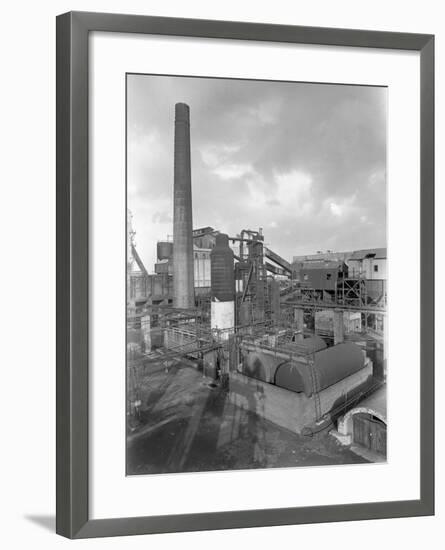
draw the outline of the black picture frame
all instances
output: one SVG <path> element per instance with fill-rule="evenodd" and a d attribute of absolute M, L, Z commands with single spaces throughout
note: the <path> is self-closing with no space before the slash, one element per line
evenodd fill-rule
<path fill-rule="evenodd" d="M 57 153 L 56 157 L 57 197 L 57 310 L 56 315 L 57 337 L 57 397 L 56 416 L 57 449 L 56 532 L 66 537 L 77 538 L 234 528 L 434 515 L 434 35 L 264 24 L 80 12 L 70 12 L 57 17 L 57 94 Z M 88 350 L 89 346 L 88 323 L 89 286 L 88 153 L 88 34 L 93 31 L 264 41 L 420 51 L 421 107 L 420 135 L 421 221 L 421 283 L 420 424 L 421 430 L 420 453 L 420 499 L 416 500 L 222 512 L 93 520 L 89 519 L 88 416 Z"/>

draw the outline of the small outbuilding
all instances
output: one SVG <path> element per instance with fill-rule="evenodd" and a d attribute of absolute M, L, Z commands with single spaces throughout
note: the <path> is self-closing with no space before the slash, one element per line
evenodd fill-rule
<path fill-rule="evenodd" d="M 345 444 L 349 444 L 354 446 L 356 451 L 365 456 L 372 453 L 385 459 L 387 450 L 387 422 L 386 399 L 386 385 L 383 385 L 373 393 L 361 401 L 338 420 L 338 430 L 337 437 Z"/>

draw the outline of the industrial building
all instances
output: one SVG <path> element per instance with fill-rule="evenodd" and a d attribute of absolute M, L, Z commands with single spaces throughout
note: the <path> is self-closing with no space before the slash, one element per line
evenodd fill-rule
<path fill-rule="evenodd" d="M 338 257 L 296 258 L 289 262 L 265 245 L 263 230 L 240 227 L 238 234 L 227 234 L 222 227 L 193 228 L 190 156 L 190 108 L 179 102 L 175 108 L 173 235 L 157 243 L 157 260 L 150 274 L 137 254 L 130 212 L 127 221 L 127 413 L 131 430 L 138 430 L 136 421 L 151 405 L 143 399 L 146 372 L 168 372 L 171 368 L 196 369 L 211 386 L 225 392 L 225 399 L 235 410 L 246 411 L 296 435 L 314 434 L 323 429 L 333 429 L 351 434 L 349 414 L 378 390 L 383 396 L 386 371 L 384 344 L 384 330 L 386 310 L 386 251 L 382 249 L 341 253 Z M 363 422 L 361 430 L 372 429 Z M 349 444 L 357 440 L 352 434 Z"/>
<path fill-rule="evenodd" d="M 348 261 L 348 264 L 353 273 L 362 274 L 367 279 L 372 280 L 377 279 L 377 280 L 381 279 L 386 280 L 387 276 L 387 253 L 386 248 L 379 248 L 375 249 L 370 249 L 354 251 Z"/>
<path fill-rule="evenodd" d="M 387 429 L 386 386 L 382 386 L 368 397 L 362 400 L 355 406 L 347 411 L 338 421 L 338 432 L 334 433 L 343 443 L 354 445 L 356 451 L 365 456 L 372 454 L 372 461 L 385 460 L 387 449 L 387 439 L 386 435 Z"/>
<path fill-rule="evenodd" d="M 314 262 L 343 262 L 349 269 L 351 275 L 362 275 L 368 279 L 381 279 L 386 280 L 387 276 L 387 248 L 378 248 L 366 249 L 343 252 L 336 252 L 329 250 L 325 252 L 319 251 L 314 254 L 294 256 L 292 262 L 294 264 L 304 264 L 309 265 Z"/>

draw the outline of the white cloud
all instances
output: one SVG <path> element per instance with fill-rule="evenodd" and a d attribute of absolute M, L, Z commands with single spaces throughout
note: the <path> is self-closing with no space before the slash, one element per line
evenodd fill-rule
<path fill-rule="evenodd" d="M 200 150 L 202 160 L 206 166 L 214 168 L 218 164 L 219 158 L 219 157 L 215 148 L 206 148 Z"/>
<path fill-rule="evenodd" d="M 385 186 L 386 184 L 386 171 L 382 169 L 383 170 L 378 170 L 371 173 L 368 178 L 368 185 L 371 187 L 381 186 Z"/>
<path fill-rule="evenodd" d="M 276 199 L 279 203 L 280 207 L 286 209 L 291 208 L 300 213 L 307 213 L 312 207 L 311 195 L 312 183 L 312 177 L 308 174 L 296 170 L 288 173 L 277 175 L 275 179 L 277 186 Z"/>
<path fill-rule="evenodd" d="M 271 248 L 287 257 L 301 250 L 308 252 L 321 248 L 344 249 L 379 245 L 385 242 L 386 153 L 385 89 L 377 88 L 232 80 L 150 76 L 130 77 L 128 91 L 128 201 L 135 214 L 135 228 L 138 232 L 138 250 L 149 267 L 156 249 L 156 240 L 171 232 L 171 223 L 166 222 L 172 210 L 174 135 L 174 101 L 186 101 L 191 107 L 191 127 L 192 180 L 195 224 L 211 225 L 235 235 L 244 226 L 255 228 L 263 226 Z M 351 202 L 347 202 L 355 192 L 357 197 Z"/>
<path fill-rule="evenodd" d="M 258 106 L 254 108 L 250 108 L 249 113 L 263 125 L 273 124 L 273 123 L 277 122 L 279 112 L 280 104 L 273 99 L 271 100 L 261 102 Z"/>
<path fill-rule="evenodd" d="M 332 198 L 327 198 L 325 201 L 325 207 L 327 206 L 330 212 L 334 217 L 338 218 L 342 218 L 348 216 L 357 210 L 356 201 L 356 193 L 342 200 L 332 200 Z"/>
<path fill-rule="evenodd" d="M 242 177 L 253 173 L 253 169 L 251 165 L 247 164 L 225 164 L 217 167 L 212 170 L 213 173 L 219 177 L 224 180 L 237 179 Z"/>
<path fill-rule="evenodd" d="M 203 163 L 210 168 L 215 169 L 226 163 L 230 163 L 230 157 L 241 149 L 242 145 L 241 143 L 237 144 L 232 144 L 212 145 L 205 147 L 201 147 L 199 150 Z"/>
<path fill-rule="evenodd" d="M 266 217 L 273 215 L 274 217 L 270 223 L 276 223 L 275 218 L 278 212 L 280 216 L 297 215 L 305 215 L 311 212 L 313 208 L 312 193 L 312 179 L 310 175 L 299 171 L 293 171 L 288 173 L 275 175 L 273 182 L 268 182 L 259 173 L 252 173 L 252 177 L 247 180 L 247 184 L 250 198 L 248 204 L 251 208 L 265 211 L 262 213 L 258 211 L 258 215 Z"/>
<path fill-rule="evenodd" d="M 344 211 L 341 205 L 338 204 L 334 202 L 331 202 L 330 205 L 330 209 L 331 213 L 335 216 L 340 217 L 342 216 Z"/>

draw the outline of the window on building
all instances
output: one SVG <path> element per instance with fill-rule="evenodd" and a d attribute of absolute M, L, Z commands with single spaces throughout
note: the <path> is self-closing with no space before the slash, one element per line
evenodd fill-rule
<path fill-rule="evenodd" d="M 331 279 L 332 274 L 331 273 L 327 273 L 326 275 L 326 279 L 328 280 L 332 280 Z"/>
<path fill-rule="evenodd" d="M 378 272 L 378 265 L 374 265 L 374 272 Z"/>
<path fill-rule="evenodd" d="M 303 277 L 303 278 L 306 282 L 308 279 L 308 274 L 304 274 Z"/>

